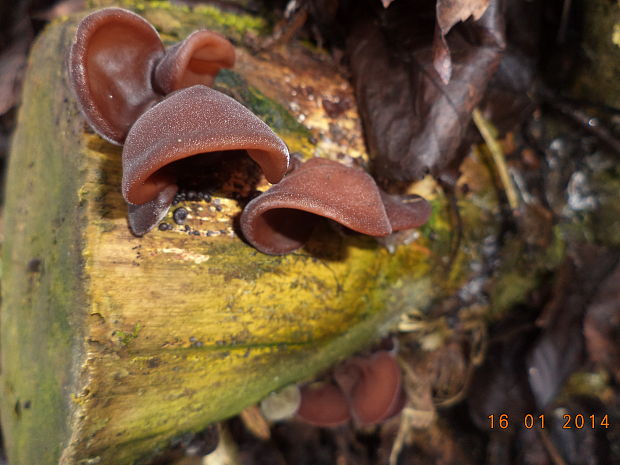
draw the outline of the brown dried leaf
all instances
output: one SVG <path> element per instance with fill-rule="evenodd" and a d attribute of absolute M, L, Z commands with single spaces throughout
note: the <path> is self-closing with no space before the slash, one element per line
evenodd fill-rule
<path fill-rule="evenodd" d="M 443 35 L 446 35 L 455 24 L 460 21 L 463 22 L 471 17 L 476 21 L 480 19 L 490 4 L 490 0 L 437 0 L 437 23 L 440 28 Z"/>
<path fill-rule="evenodd" d="M 544 328 L 531 347 L 526 357 L 528 377 L 530 385 L 538 406 L 543 409 L 552 401 L 569 375 L 578 369 L 584 361 L 583 319 L 585 310 L 601 282 L 608 274 L 618 260 L 617 256 L 604 249 L 584 246 L 578 248 L 571 254 L 575 256 L 564 264 L 557 276 L 551 299 L 536 323 Z"/>
<path fill-rule="evenodd" d="M 27 62 L 27 56 L 30 45 L 33 38 L 33 33 L 29 21 L 24 19 L 14 26 L 10 43 L 8 47 L 1 51 L 0 56 L 0 115 L 9 111 L 12 107 L 18 103 L 21 90 L 21 85 Z"/>
<path fill-rule="evenodd" d="M 544 1 L 536 0 L 524 2 L 515 0 L 506 2 L 505 22 L 507 43 L 502 60 L 496 73 L 492 79 L 480 107 L 486 117 L 502 132 L 510 130 L 524 121 L 535 107 L 533 99 L 536 94 L 539 84 L 537 78 L 537 64 L 544 49 L 541 45 L 541 39 L 542 21 L 536 19 L 544 17 L 543 8 Z M 532 18 L 532 21 L 524 21 L 523 18 Z"/>
<path fill-rule="evenodd" d="M 529 342 L 536 330 L 530 325 L 515 318 L 522 318 L 520 314 L 500 323 L 494 330 L 496 337 L 495 341 L 489 346 L 485 362 L 476 372 L 471 382 L 467 402 L 472 420 L 482 431 L 488 431 L 489 427 L 488 416 L 504 412 L 513 418 L 518 418 L 533 410 L 534 404 L 527 381 L 527 377 L 523 359 Z"/>
<path fill-rule="evenodd" d="M 448 83 L 450 79 L 452 71 L 451 55 L 449 46 L 446 40 L 446 36 L 453 26 L 459 22 L 463 22 L 472 17 L 474 21 L 479 20 L 487 9 L 491 0 L 437 0 L 436 13 L 437 28 L 435 33 L 434 48 L 434 58 L 433 63 L 436 70 L 444 83 Z"/>
<path fill-rule="evenodd" d="M 21 82 L 26 65 L 27 59 L 27 52 L 29 41 L 23 40 L 13 44 L 0 55 L 0 115 L 4 114 L 18 102 L 21 85 Z"/>
<path fill-rule="evenodd" d="M 500 59 L 503 46 L 503 21 L 497 0 L 493 0 L 479 21 L 455 26 L 447 39 L 453 58 L 453 77 L 447 86 L 433 67 L 434 2 L 397 2 L 384 12 L 380 24 L 372 18 L 360 19 L 353 26 L 347 44 L 358 102 L 373 163 L 375 174 L 393 180 L 408 181 L 418 179 L 429 171 L 437 174 L 456 158 L 471 121 L 471 111 L 479 103 Z"/>
<path fill-rule="evenodd" d="M 618 384 L 620 381 L 620 286 L 620 265 L 615 270 L 602 284 L 596 296 L 587 311 L 584 324 L 584 331 L 587 349 L 590 359 L 610 371 Z"/>

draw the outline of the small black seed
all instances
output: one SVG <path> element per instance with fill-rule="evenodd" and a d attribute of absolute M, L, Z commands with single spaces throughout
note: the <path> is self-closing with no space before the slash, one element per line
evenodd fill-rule
<path fill-rule="evenodd" d="M 215 235 L 216 233 L 213 231 L 207 231 L 206 235 L 207 237 L 211 237 Z"/>
<path fill-rule="evenodd" d="M 225 230 L 220 230 L 220 232 L 219 230 L 220 234 L 225 235 L 227 234 L 227 231 Z"/>
<path fill-rule="evenodd" d="M 170 223 L 163 222 L 159 224 L 158 229 L 162 231 L 164 231 L 172 229 L 172 225 L 168 224 Z"/>
<path fill-rule="evenodd" d="M 207 202 L 211 202 L 212 199 L 210 194 L 208 193 L 204 193 L 204 200 Z"/>
<path fill-rule="evenodd" d="M 181 207 L 176 209 L 173 213 L 173 218 L 175 222 L 175 223 L 180 225 L 184 224 L 186 219 L 187 219 L 188 213 L 188 212 L 185 208 Z"/>
<path fill-rule="evenodd" d="M 200 231 L 195 230 L 191 233 L 196 236 L 200 236 Z"/>
<path fill-rule="evenodd" d="M 28 400 L 23 403 L 23 408 L 26 409 L 30 409 L 31 407 L 31 402 L 32 401 Z"/>
<path fill-rule="evenodd" d="M 185 225 L 185 228 L 184 228 L 186 232 L 192 231 L 191 230 L 191 229 L 189 225 Z"/>
<path fill-rule="evenodd" d="M 27 265 L 27 271 L 30 272 L 35 273 L 40 271 L 42 262 L 39 258 L 34 258 L 29 261 Z"/>
<path fill-rule="evenodd" d="M 222 206 L 218 204 L 218 205 L 215 206 L 215 209 L 219 212 L 223 211 L 222 210 Z"/>
<path fill-rule="evenodd" d="M 191 201 L 196 199 L 197 197 L 197 195 L 195 191 L 191 190 L 187 192 L 187 199 Z"/>
<path fill-rule="evenodd" d="M 192 335 L 189 339 L 189 341 L 192 343 L 194 343 L 198 340 L 193 336 Z"/>

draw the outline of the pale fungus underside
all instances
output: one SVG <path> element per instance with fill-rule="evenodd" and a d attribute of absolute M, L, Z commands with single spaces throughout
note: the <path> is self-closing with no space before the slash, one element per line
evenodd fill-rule
<path fill-rule="evenodd" d="M 478 273 L 471 264 L 483 261 L 483 240 L 497 234 L 497 200 L 487 166 L 474 157 L 464 164 L 464 179 L 470 179 L 469 188 L 460 198 L 465 227 L 462 243 L 447 272 L 453 235 L 447 201 L 430 179 L 415 188 L 433 204 L 433 214 L 415 241 L 389 252 L 372 238 L 339 234 L 325 225 L 318 228 L 305 248 L 286 256 L 262 255 L 237 236 L 233 219 L 241 210 L 232 194 L 248 195 L 247 177 L 234 175 L 206 200 L 186 200 L 172 209 L 164 220 L 169 227 L 156 228 L 140 239 L 129 233 L 126 206 L 121 194 L 121 150 L 88 130 L 65 81 L 64 56 L 76 29 L 76 17 L 54 23 L 39 38 L 32 52 L 8 174 L 2 292 L 2 427 L 11 464 L 32 465 L 73 464 L 130 464 L 166 446 L 176 437 L 235 414 L 282 386 L 307 379 L 385 334 L 404 313 L 427 309 L 432 302 L 452 295 Z M 213 87 L 233 96 L 269 124 L 293 152 L 336 159 L 343 152 L 345 162 L 365 161 L 361 131 L 354 106 L 335 118 L 327 115 L 319 99 L 354 98 L 346 80 L 318 62 L 305 47 L 293 44 L 275 54 L 252 54 L 238 46 L 236 70 L 222 72 Z M 243 37 L 254 20 L 209 9 L 194 9 L 161 3 L 135 8 L 166 35 L 185 36 L 182 24 L 206 25 L 225 35 Z M 493 278 L 497 300 L 505 310 L 536 284 L 537 273 L 558 260 L 557 248 L 549 247 L 548 259 L 529 264 L 516 244 L 502 263 L 514 273 Z M 188 211 L 181 224 L 174 223 L 174 210 L 181 207 Z M 265 190 L 265 179 L 257 181 L 252 189 Z M 519 292 L 514 292 L 513 276 L 519 276 Z M 531 278 L 524 280 L 522 270 L 529 269 Z"/>

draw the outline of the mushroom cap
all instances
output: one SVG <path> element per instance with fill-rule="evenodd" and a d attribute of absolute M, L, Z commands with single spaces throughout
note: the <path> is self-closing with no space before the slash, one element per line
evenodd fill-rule
<path fill-rule="evenodd" d="M 162 220 L 168 211 L 173 200 L 178 190 L 178 186 L 174 184 L 169 184 L 162 189 L 154 199 L 144 204 L 138 205 L 128 204 L 128 221 L 130 229 L 135 236 L 142 236 L 152 229 L 158 222 Z"/>
<path fill-rule="evenodd" d="M 154 78 L 155 84 L 160 92 L 167 94 L 179 89 L 201 84 L 208 86 L 212 85 L 218 72 L 222 68 L 232 68 L 235 61 L 235 49 L 229 41 L 218 33 L 206 30 L 200 30 L 192 33 L 183 41 L 167 49 L 164 56 L 155 68 Z"/>
<path fill-rule="evenodd" d="M 349 403 L 353 417 L 361 424 L 372 424 L 380 422 L 397 413 L 402 405 L 402 396 L 401 373 L 399 365 L 393 355 L 387 351 L 378 351 L 369 358 L 356 357 L 346 362 L 336 373 L 336 378 Z"/>
<path fill-rule="evenodd" d="M 347 167 L 337 162 L 318 158 L 313 158 L 288 174 L 281 182 L 247 204 L 241 216 L 241 229 L 246 239 L 257 249 L 268 254 L 284 254 L 300 248 L 308 239 L 315 223 L 319 217 L 329 218 L 355 231 L 374 236 L 385 236 L 391 233 L 391 227 L 378 189 L 373 179 L 366 173 L 359 169 Z"/>
<path fill-rule="evenodd" d="M 123 195 L 129 203 L 142 204 L 151 201 L 162 190 L 176 181 L 165 169 L 172 162 L 201 153 L 221 151 L 244 150 L 260 166 L 269 182 L 278 182 L 287 170 L 289 157 L 286 145 L 266 124 L 237 101 L 213 89 L 200 85 L 175 92 L 143 114 L 133 125 L 126 138 L 122 156 L 123 171 L 122 188 Z"/>
<path fill-rule="evenodd" d="M 391 195 L 381 191 L 381 196 L 383 200 L 387 215 L 390 221 L 393 232 L 415 228 L 421 226 L 427 222 L 431 213 L 431 206 L 429 202 L 421 196 L 415 195 L 397 196 Z"/>
<path fill-rule="evenodd" d="M 107 8 L 95 12 L 87 16 L 79 23 L 69 55 L 69 75 L 71 83 L 86 119 L 96 132 L 111 142 L 121 144 L 134 121 L 160 98 L 153 89 L 151 78 L 155 64 L 164 54 L 164 48 L 156 30 L 147 21 L 130 11 L 118 8 Z"/>
<path fill-rule="evenodd" d="M 296 415 L 303 421 L 312 425 L 326 427 L 342 425 L 350 419 L 350 413 L 346 398 L 340 388 L 331 383 L 315 383 L 303 387 L 301 391 L 301 402 Z"/>

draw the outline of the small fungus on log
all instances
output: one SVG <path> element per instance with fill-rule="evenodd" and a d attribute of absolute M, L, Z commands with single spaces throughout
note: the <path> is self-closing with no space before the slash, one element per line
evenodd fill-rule
<path fill-rule="evenodd" d="M 361 425 L 369 425 L 379 423 L 399 413 L 403 406 L 405 398 L 402 383 L 400 368 L 392 352 L 381 350 L 368 357 L 353 357 L 336 367 L 333 377 L 335 382 L 316 383 L 305 386 L 301 392 L 301 401 L 297 417 L 307 423 L 317 426 L 330 427 L 342 425 L 352 418 Z"/>
<path fill-rule="evenodd" d="M 354 231 L 373 236 L 381 237 L 386 236 L 397 230 L 412 228 L 424 224 L 430 215 L 430 205 L 420 197 L 408 204 L 400 203 L 396 198 L 381 192 L 372 178 L 362 170 L 348 167 L 334 161 L 314 158 L 289 173 L 281 182 L 250 202 L 246 207 L 241 217 L 241 229 L 246 239 L 260 251 L 269 254 L 285 254 L 302 247 L 309 238 L 312 230 L 321 217 L 333 220 Z"/>
<path fill-rule="evenodd" d="M 278 182 L 288 169 L 288 150 L 284 142 L 261 120 L 237 101 L 209 87 L 198 85 L 174 93 L 146 112 L 138 119 L 129 132 L 123 150 L 123 171 L 122 192 L 127 202 L 134 205 L 130 210 L 130 222 L 140 227 L 131 228 L 136 235 L 142 235 L 155 225 L 167 211 L 177 191 L 176 183 L 178 172 L 183 166 L 173 162 L 198 154 L 244 150 L 261 168 L 268 180 L 273 183 Z"/>

